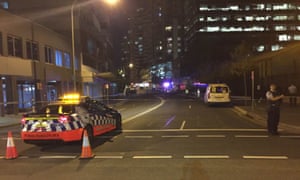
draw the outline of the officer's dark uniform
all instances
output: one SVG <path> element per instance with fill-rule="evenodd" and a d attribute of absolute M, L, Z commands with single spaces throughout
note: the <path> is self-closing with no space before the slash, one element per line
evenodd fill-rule
<path fill-rule="evenodd" d="M 280 116 L 280 105 L 282 100 L 281 99 L 274 101 L 268 99 L 268 107 L 267 109 L 268 113 L 268 117 L 267 122 L 269 134 L 270 133 L 274 135 L 278 134 L 278 127 Z M 273 97 L 275 97 L 279 95 L 277 92 L 268 91 L 268 93 L 271 93 Z"/>

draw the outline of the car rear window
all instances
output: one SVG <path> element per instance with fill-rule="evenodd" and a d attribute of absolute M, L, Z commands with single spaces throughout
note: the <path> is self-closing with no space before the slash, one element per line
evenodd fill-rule
<path fill-rule="evenodd" d="M 214 93 L 228 93 L 229 91 L 228 87 L 220 86 L 215 86 L 211 88 L 211 92 Z"/>
<path fill-rule="evenodd" d="M 46 114 L 67 114 L 74 113 L 75 111 L 75 105 L 49 105 L 44 107 L 40 109 L 39 109 L 37 113 Z"/>

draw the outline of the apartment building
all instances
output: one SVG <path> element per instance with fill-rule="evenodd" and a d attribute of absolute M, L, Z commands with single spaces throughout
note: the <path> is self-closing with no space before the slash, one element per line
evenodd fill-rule
<path fill-rule="evenodd" d="M 40 102 L 54 100 L 60 94 L 73 90 L 73 84 L 72 80 L 73 76 L 73 63 L 71 55 L 72 48 L 69 40 L 62 35 L 50 29 L 25 18 L 20 17 L 0 9 L 0 81 L 0 102 L 1 106 L 5 105 L 7 113 L 17 112 L 20 109 L 26 109 L 31 108 L 33 104 L 33 100 Z M 80 67 L 79 63 L 74 64 L 76 78 L 80 80 Z"/>

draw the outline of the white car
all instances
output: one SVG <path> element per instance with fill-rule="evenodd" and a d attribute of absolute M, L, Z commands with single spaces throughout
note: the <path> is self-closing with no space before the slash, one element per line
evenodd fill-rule
<path fill-rule="evenodd" d="M 208 84 L 208 85 L 205 92 L 204 97 L 204 101 L 205 103 L 210 105 L 211 104 L 219 104 L 221 103 L 226 104 L 230 104 L 231 102 L 230 93 L 230 89 L 228 85 L 223 83 L 219 83 L 215 84 Z"/>

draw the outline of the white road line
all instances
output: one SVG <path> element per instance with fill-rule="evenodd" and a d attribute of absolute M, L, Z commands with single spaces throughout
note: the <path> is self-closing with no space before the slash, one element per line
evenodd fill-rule
<path fill-rule="evenodd" d="M 123 156 L 96 156 L 93 158 L 100 159 L 123 159 Z"/>
<path fill-rule="evenodd" d="M 187 159 L 228 159 L 231 157 L 227 155 L 185 155 L 184 158 Z"/>
<path fill-rule="evenodd" d="M 283 135 L 279 137 L 286 138 L 300 138 L 300 136 L 294 135 Z"/>
<path fill-rule="evenodd" d="M 79 156 L 40 156 L 39 159 L 74 159 L 78 157 Z"/>
<path fill-rule="evenodd" d="M 134 133 L 145 132 L 177 132 L 181 131 L 190 132 L 215 132 L 213 131 L 220 132 L 266 132 L 266 129 L 182 129 L 184 130 L 176 129 L 151 129 L 129 130 L 123 129 L 122 132 L 130 132 Z"/>
<path fill-rule="evenodd" d="M 157 105 L 145 111 L 135 115 L 126 119 L 122 120 L 123 125 L 124 124 L 128 122 L 133 120 L 134 119 L 139 117 L 152 111 L 155 110 L 161 106 L 165 103 L 165 99 L 164 101 L 162 98 L 160 98 L 161 100 L 160 104 Z"/>
<path fill-rule="evenodd" d="M 164 138 L 187 138 L 190 136 L 188 135 L 164 135 L 160 137 Z"/>
<path fill-rule="evenodd" d="M 286 156 L 243 156 L 244 159 L 269 159 L 280 160 L 284 160 L 289 158 Z"/>
<path fill-rule="evenodd" d="M 235 135 L 236 138 L 267 138 L 270 136 L 266 135 Z"/>
<path fill-rule="evenodd" d="M 183 121 L 181 125 L 180 130 L 183 130 L 186 123 L 186 121 Z"/>
<path fill-rule="evenodd" d="M 198 135 L 195 137 L 204 138 L 224 138 L 227 136 L 223 135 Z"/>
<path fill-rule="evenodd" d="M 136 159 L 170 159 L 173 157 L 170 155 L 161 156 L 157 155 L 159 156 L 134 156 L 131 158 Z"/>
<path fill-rule="evenodd" d="M 153 136 L 125 136 L 125 138 L 153 138 Z"/>

